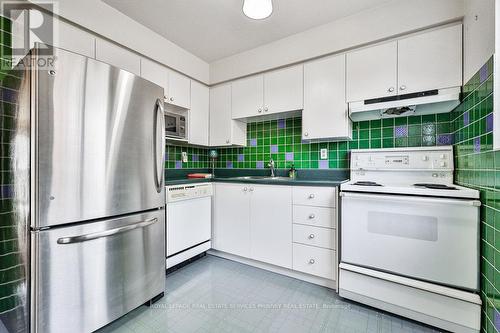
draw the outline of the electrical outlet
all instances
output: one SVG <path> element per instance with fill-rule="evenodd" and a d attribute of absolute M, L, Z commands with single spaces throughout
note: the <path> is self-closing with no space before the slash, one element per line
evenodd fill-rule
<path fill-rule="evenodd" d="M 182 152 L 181 155 L 182 162 L 187 163 L 188 161 L 188 159 L 187 152 Z"/>
<path fill-rule="evenodd" d="M 328 150 L 324 148 L 325 149 L 321 149 L 320 152 L 320 157 L 322 160 L 327 159 L 328 159 Z"/>

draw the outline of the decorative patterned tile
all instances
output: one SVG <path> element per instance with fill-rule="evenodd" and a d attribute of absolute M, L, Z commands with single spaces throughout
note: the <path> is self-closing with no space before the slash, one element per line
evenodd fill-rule
<path fill-rule="evenodd" d="M 238 162 L 244 162 L 245 160 L 245 155 L 243 154 L 238 154 Z"/>
<path fill-rule="evenodd" d="M 319 170 L 320 169 L 328 169 L 329 167 L 329 165 L 328 160 L 320 160 L 318 163 Z"/>
<path fill-rule="evenodd" d="M 437 138 L 437 144 L 440 145 L 452 145 L 453 143 L 453 135 L 451 134 L 439 134 Z"/>
<path fill-rule="evenodd" d="M 250 139 L 250 146 L 254 147 L 257 146 L 257 139 Z"/>
<path fill-rule="evenodd" d="M 256 168 L 259 169 L 264 169 L 264 162 L 262 161 L 257 161 L 256 164 Z"/>
<path fill-rule="evenodd" d="M 406 125 L 402 125 L 400 126 L 396 126 L 394 130 L 394 136 L 395 138 L 399 138 L 408 137 L 408 126 Z M 400 119 L 402 118 L 398 118 L 396 119 Z"/>
<path fill-rule="evenodd" d="M 286 127 L 286 123 L 285 119 L 279 119 L 277 123 L 278 127 L 278 129 L 285 129 Z"/>
<path fill-rule="evenodd" d="M 288 161 L 293 161 L 294 159 L 294 153 L 292 152 L 287 152 L 285 155 L 285 160 Z"/>

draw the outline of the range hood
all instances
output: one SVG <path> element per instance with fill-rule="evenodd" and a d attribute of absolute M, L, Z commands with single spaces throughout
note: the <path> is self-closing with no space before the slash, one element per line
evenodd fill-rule
<path fill-rule="evenodd" d="M 354 121 L 360 121 L 407 116 L 443 113 L 451 111 L 460 104 L 460 99 L 461 87 L 440 89 L 402 95 L 373 99 L 357 102 L 353 102 L 349 103 L 349 116 Z"/>

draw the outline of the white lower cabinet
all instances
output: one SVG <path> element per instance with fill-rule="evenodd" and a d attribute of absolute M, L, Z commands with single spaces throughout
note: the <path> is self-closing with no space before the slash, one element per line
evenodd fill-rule
<path fill-rule="evenodd" d="M 227 184 L 217 183 L 215 187 L 214 213 L 212 241 L 214 249 L 245 257 L 250 257 L 250 215 L 249 194 L 248 187 L 240 184 Z"/>
<path fill-rule="evenodd" d="M 214 213 L 212 242 L 213 249 L 270 264 L 330 280 L 335 280 L 337 268 L 336 247 L 337 242 L 335 205 L 336 189 L 327 187 L 305 187 L 235 183 L 216 183 L 215 188 Z M 307 206 L 304 202 L 310 194 L 314 194 Z"/>
<path fill-rule="evenodd" d="M 313 275 L 319 276 L 327 279 L 334 280 L 336 276 L 335 271 L 335 251 L 333 250 L 321 248 L 294 243 L 293 246 L 293 269 L 299 271 Z"/>
<path fill-rule="evenodd" d="M 254 185 L 250 186 L 250 258 L 283 267 L 292 268 L 292 188 L 288 186 Z"/>

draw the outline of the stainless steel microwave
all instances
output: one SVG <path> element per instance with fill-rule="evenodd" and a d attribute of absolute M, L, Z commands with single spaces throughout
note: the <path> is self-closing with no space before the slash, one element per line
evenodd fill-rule
<path fill-rule="evenodd" d="M 186 139 L 186 117 L 178 114 L 169 112 L 165 112 L 165 128 L 166 136 L 179 139 Z"/>

